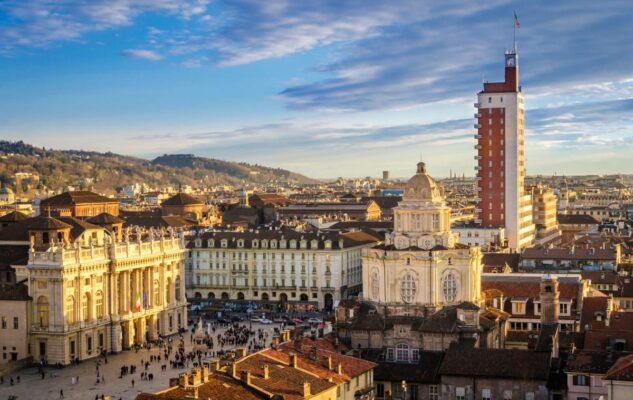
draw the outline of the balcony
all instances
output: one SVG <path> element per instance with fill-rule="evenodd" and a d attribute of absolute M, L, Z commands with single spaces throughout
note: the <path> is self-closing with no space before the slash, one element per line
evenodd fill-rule
<path fill-rule="evenodd" d="M 482 148 L 483 147 L 479 144 L 478 144 L 474 146 L 475 147 L 473 148 L 478 150 Z"/>
<path fill-rule="evenodd" d="M 482 156 L 477 156 L 479 155 L 475 156 L 474 155 L 474 160 L 481 160 L 482 158 Z"/>
<path fill-rule="evenodd" d="M 476 219 L 474 220 L 475 224 L 481 224 L 482 222 L 482 220 L 480 219 Z"/>
<path fill-rule="evenodd" d="M 473 125 L 475 129 L 479 129 L 481 128 L 481 124 L 475 124 Z"/>
<path fill-rule="evenodd" d="M 478 208 L 476 208 L 475 207 L 474 212 L 478 214 L 482 212 L 482 209 Z"/>
<path fill-rule="evenodd" d="M 477 119 L 481 117 L 481 114 L 479 113 L 475 113 L 474 115 L 474 119 L 475 118 Z"/>
<path fill-rule="evenodd" d="M 476 134 L 475 136 L 474 134 L 474 139 L 477 139 L 478 140 L 482 138 L 482 135 Z"/>
<path fill-rule="evenodd" d="M 483 178 L 480 176 L 476 176 L 475 179 L 477 181 L 481 181 Z"/>
<path fill-rule="evenodd" d="M 482 167 L 478 165 L 474 167 L 474 170 L 478 171 L 482 170 Z"/>
<path fill-rule="evenodd" d="M 474 106 L 475 108 L 479 108 L 481 106 L 480 103 L 476 102 L 475 101 Z"/>
<path fill-rule="evenodd" d="M 330 292 L 334 292 L 335 290 L 336 289 L 332 286 L 322 286 L 321 289 L 321 291 Z"/>

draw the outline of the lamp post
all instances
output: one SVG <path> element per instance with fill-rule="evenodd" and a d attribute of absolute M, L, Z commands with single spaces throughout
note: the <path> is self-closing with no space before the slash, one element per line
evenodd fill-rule
<path fill-rule="evenodd" d="M 405 380 L 403 380 L 402 379 L 401 386 L 403 390 L 403 400 L 406 400 L 407 384 Z"/>

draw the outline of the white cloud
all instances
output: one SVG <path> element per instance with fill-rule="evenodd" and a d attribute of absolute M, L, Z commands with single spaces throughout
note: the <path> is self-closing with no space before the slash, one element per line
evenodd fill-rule
<path fill-rule="evenodd" d="M 127 49 L 122 51 L 122 54 L 127 57 L 132 58 L 148 60 L 153 61 L 160 61 L 164 57 L 155 51 L 144 49 Z"/>

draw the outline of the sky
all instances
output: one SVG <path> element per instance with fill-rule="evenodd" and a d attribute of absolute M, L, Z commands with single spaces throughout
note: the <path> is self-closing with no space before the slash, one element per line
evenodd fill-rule
<path fill-rule="evenodd" d="M 108 151 L 151 159 L 160 154 L 186 153 L 284 168 L 318 178 L 380 176 L 385 169 L 398 178 L 412 175 L 420 158 L 425 161 L 431 174 L 438 177 L 452 173 L 474 175 L 474 103 L 483 81 L 503 80 L 504 51 L 513 46 L 514 11 L 521 25 L 516 31 L 521 83 L 526 104 L 526 165 L 528 175 L 633 173 L 633 23 L 633 5 L 630 0 L 534 0 L 530 1 L 414 0 L 230 0 L 0 0 L 0 138 L 51 148 Z"/>

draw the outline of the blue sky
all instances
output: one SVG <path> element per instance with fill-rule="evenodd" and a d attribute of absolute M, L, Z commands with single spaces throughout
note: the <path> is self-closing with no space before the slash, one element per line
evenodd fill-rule
<path fill-rule="evenodd" d="M 48 147 L 110 151 L 150 158 L 163 153 L 187 153 L 287 168 L 313 177 L 378 176 L 384 168 L 396 176 L 411 176 L 420 157 L 427 161 L 431 174 L 444 177 L 450 171 L 473 175 L 474 100 L 483 80 L 501 80 L 503 72 L 503 51 L 512 45 L 513 11 L 517 11 L 522 27 L 516 31 L 520 55 L 520 75 L 526 100 L 526 148 L 528 174 L 633 173 L 633 41 L 633 7 L 630 0 L 504 1 L 443 0 L 345 1 L 259 0 L 0 0 L 0 137 Z"/>

